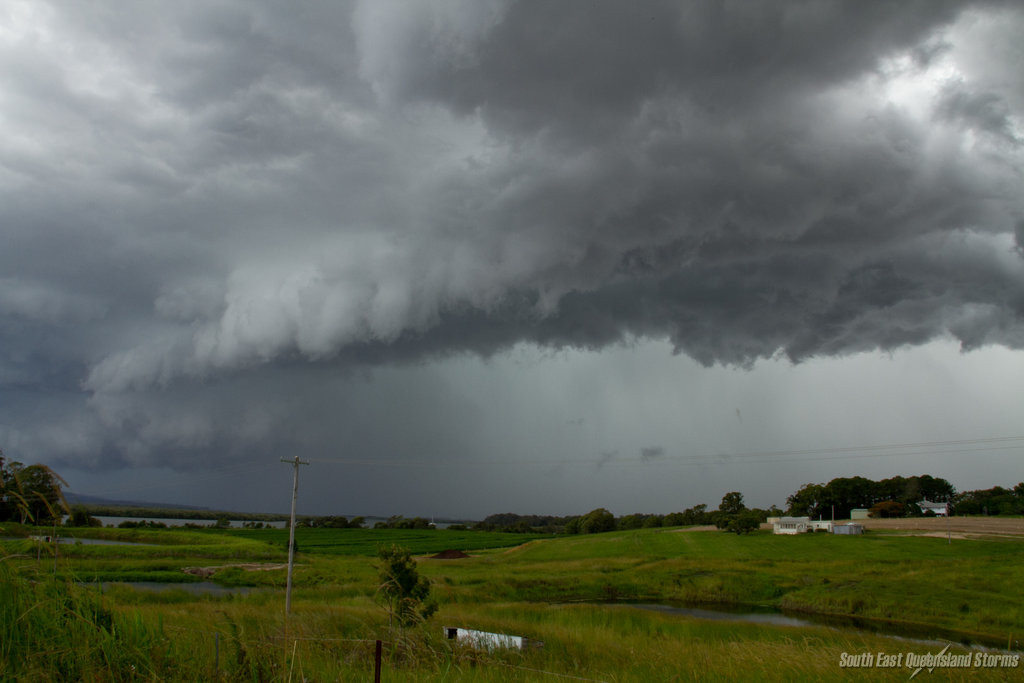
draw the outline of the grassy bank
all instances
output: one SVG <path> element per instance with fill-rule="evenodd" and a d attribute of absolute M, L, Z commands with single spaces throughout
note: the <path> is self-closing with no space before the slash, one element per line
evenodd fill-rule
<path fill-rule="evenodd" d="M 937 626 L 1015 642 L 1024 631 L 1024 599 L 1020 594 L 1024 549 L 1021 541 L 961 541 L 892 535 L 780 537 L 655 529 L 535 540 L 509 548 L 510 535 L 436 531 L 306 529 L 299 537 L 292 616 L 286 625 L 283 612 L 284 570 L 249 572 L 237 567 L 220 568 L 212 578 L 224 584 L 267 586 L 268 590 L 224 597 L 196 596 L 180 591 L 153 593 L 115 586 L 102 593 L 74 582 L 120 574 L 135 580 L 179 573 L 181 567 L 285 561 L 284 542 L 270 530 L 195 531 L 97 530 L 133 533 L 115 538 L 152 544 L 143 546 L 61 546 L 54 576 L 52 555 L 37 560 L 30 541 L 4 542 L 1 581 L 5 609 L 1 679 L 53 680 L 50 662 L 94 680 L 285 680 L 303 675 L 310 680 L 365 680 L 371 674 L 373 640 L 385 640 L 385 680 L 558 680 L 554 673 L 608 681 L 673 680 L 809 680 L 841 677 L 854 680 L 906 680 L 909 670 L 839 670 L 841 652 L 926 652 L 940 649 L 849 631 L 717 622 L 650 612 L 611 602 L 642 601 L 757 605 Z M 420 572 L 429 577 L 441 609 L 428 626 L 399 633 L 388 629 L 385 613 L 372 601 L 377 581 L 372 552 L 390 541 L 418 548 Z M 545 648 L 523 652 L 472 653 L 441 639 L 442 623 L 543 639 Z M 471 551 L 469 559 L 435 560 L 426 556 L 449 548 Z M 45 652 L 59 657 L 27 656 L 25 648 L 36 642 L 49 642 Z M 984 671 L 986 679 L 1019 677 L 1020 670 Z"/>
<path fill-rule="evenodd" d="M 648 600 L 667 602 L 765 605 L 791 610 L 937 625 L 1003 638 L 1011 632 L 1024 633 L 1024 602 L 1017 588 L 1024 577 L 1024 543 L 1017 541 L 962 541 L 949 545 L 942 539 L 877 534 L 858 537 L 819 535 L 781 537 L 764 534 L 745 536 L 713 532 L 695 533 L 642 530 L 563 539 L 527 545 L 505 553 L 438 569 L 444 577 L 452 600 L 499 599 L 514 601 L 551 601 Z M 478 587 L 491 575 L 501 573 L 508 566 L 507 578 L 482 591 Z"/>
<path fill-rule="evenodd" d="M 277 600 L 267 596 L 168 602 L 155 593 L 131 604 L 103 605 L 122 596 L 108 594 L 102 597 L 71 587 L 36 589 L 15 605 L 24 615 L 15 626 L 24 636 L 19 643 L 8 638 L 10 621 L 0 622 L 5 648 L 0 677 L 23 681 L 82 680 L 354 681 L 372 679 L 374 639 L 384 640 L 383 681 L 554 681 L 569 677 L 594 681 L 682 681 L 907 680 L 909 669 L 839 670 L 842 653 L 936 652 L 939 647 L 892 641 L 881 637 L 809 628 L 785 628 L 695 620 L 645 612 L 624 606 L 489 603 L 445 606 L 430 626 L 400 632 L 389 629 L 379 607 L 364 598 L 326 601 L 313 595 L 298 599 L 287 626 Z M 444 641 L 439 624 L 459 624 L 502 633 L 525 634 L 544 642 L 543 648 L 524 651 L 477 652 Z M 984 671 L 984 680 L 1019 680 L 1019 670 Z M 959 679 L 959 672 L 938 671 L 929 676 L 938 680 Z"/>

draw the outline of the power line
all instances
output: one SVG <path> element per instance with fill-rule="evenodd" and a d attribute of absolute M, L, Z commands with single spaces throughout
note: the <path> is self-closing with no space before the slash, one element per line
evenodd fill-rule
<path fill-rule="evenodd" d="M 341 459 L 319 458 L 311 462 L 357 466 L 396 467 L 424 466 L 428 467 L 449 466 L 457 467 L 478 466 L 599 466 L 619 464 L 674 465 L 743 464 L 793 462 L 914 456 L 921 455 L 952 455 L 1023 449 L 1024 436 L 936 441 L 927 441 L 892 444 L 744 452 L 732 454 L 726 453 L 691 455 L 663 455 L 655 457 L 632 456 L 626 457 L 605 457 L 586 459 L 515 459 L 511 458 L 478 460 L 471 459 L 447 460 L 399 458 L 381 458 Z M 940 449 L 944 446 L 966 446 L 987 444 L 1015 444 L 1011 445 L 993 445 L 981 448 Z"/>

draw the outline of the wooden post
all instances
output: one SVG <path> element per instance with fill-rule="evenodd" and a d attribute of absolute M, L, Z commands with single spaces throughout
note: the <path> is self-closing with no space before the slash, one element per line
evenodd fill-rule
<path fill-rule="evenodd" d="M 219 671 L 219 632 L 215 632 L 215 672 Z"/>
<path fill-rule="evenodd" d="M 380 683 L 381 677 L 382 651 L 382 640 L 377 640 L 375 644 L 375 668 L 374 683 Z"/>
<path fill-rule="evenodd" d="M 281 462 L 289 463 L 293 463 L 294 469 L 293 489 L 291 505 L 289 543 L 288 548 L 288 562 L 286 584 L 286 591 L 285 612 L 286 620 L 290 613 L 295 540 L 296 518 L 296 506 L 299 465 L 308 465 L 309 463 L 300 460 L 298 456 L 295 456 L 293 461 L 281 458 Z"/>

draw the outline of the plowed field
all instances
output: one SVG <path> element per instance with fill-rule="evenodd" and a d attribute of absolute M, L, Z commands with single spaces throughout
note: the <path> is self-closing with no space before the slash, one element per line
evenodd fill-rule
<path fill-rule="evenodd" d="M 954 517 L 949 519 L 939 518 L 877 519 L 858 520 L 866 529 L 919 531 L 944 534 L 948 532 L 964 535 L 981 535 L 1024 536 L 1024 518 L 972 517 Z"/>

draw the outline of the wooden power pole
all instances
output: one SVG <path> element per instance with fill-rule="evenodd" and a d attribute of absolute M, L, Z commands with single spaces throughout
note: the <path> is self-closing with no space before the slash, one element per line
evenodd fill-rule
<path fill-rule="evenodd" d="M 295 537 L 296 521 L 296 505 L 298 482 L 299 465 L 308 465 L 309 462 L 301 461 L 297 455 L 292 459 L 281 458 L 281 462 L 289 463 L 293 464 L 294 468 L 293 490 L 291 504 L 290 527 L 288 553 L 288 561 L 286 591 L 286 601 L 285 605 L 286 617 L 290 614 L 291 595 L 292 585 L 292 576 L 294 560 Z"/>

